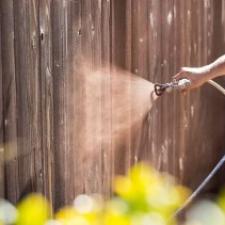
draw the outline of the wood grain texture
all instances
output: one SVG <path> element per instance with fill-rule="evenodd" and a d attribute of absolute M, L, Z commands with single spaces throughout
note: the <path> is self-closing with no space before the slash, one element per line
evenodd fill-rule
<path fill-rule="evenodd" d="M 127 108 L 126 115 L 122 115 L 118 107 L 118 97 L 115 97 L 118 81 L 116 75 L 122 71 L 129 71 L 136 75 L 152 82 L 168 82 L 181 66 L 200 66 L 210 62 L 225 53 L 225 4 L 223 0 L 105 0 L 23 0 L 19 1 L 0 0 L 0 20 L 0 144 L 4 149 L 4 164 L 2 160 L 3 155 L 0 150 L 0 195 L 14 202 L 29 192 L 34 191 L 44 193 L 53 203 L 55 208 L 72 202 L 76 195 L 83 193 L 102 193 L 107 199 L 112 193 L 111 179 L 118 174 L 123 174 L 136 162 L 144 160 L 150 163 L 159 170 L 170 172 L 181 182 L 194 189 L 212 168 L 224 152 L 225 146 L 225 120 L 224 113 L 225 109 L 224 98 L 215 90 L 207 85 L 185 96 L 178 93 L 168 94 L 157 100 L 149 114 L 131 127 L 136 115 L 136 101 L 134 97 L 135 87 L 130 79 L 126 79 L 126 86 L 121 86 L 119 96 L 123 96 Z M 225 176 L 219 175 L 208 185 L 208 190 L 219 185 Z M 115 132 L 122 121 L 127 130 L 119 138 Z M 93 71 L 103 67 L 104 78 L 97 76 Z M 218 80 L 224 85 L 224 77 Z M 96 76 L 100 79 L 91 79 Z"/>
<path fill-rule="evenodd" d="M 33 168 L 34 164 L 32 146 L 33 139 L 32 134 L 33 128 L 32 123 L 33 111 L 34 107 L 33 103 L 33 90 L 35 90 L 35 86 L 31 88 L 31 80 L 35 71 L 32 71 L 32 64 L 30 55 L 31 53 L 31 48 L 30 33 L 31 27 L 29 23 L 31 18 L 28 20 L 29 17 L 30 1 L 14 2 L 14 9 L 19 9 L 14 11 L 14 16 L 15 38 L 16 42 L 14 47 L 15 57 L 15 65 L 16 87 L 16 100 L 20 103 L 16 105 L 17 126 L 18 152 L 17 158 L 18 164 L 18 183 L 20 194 L 20 198 L 28 192 L 32 191 L 34 170 Z"/>
<path fill-rule="evenodd" d="M 1 89 L 0 94 L 0 198 L 4 198 L 5 181 L 5 177 L 4 172 L 5 171 L 4 164 L 4 154 L 3 137 L 3 97 L 2 84 L 3 86 L 2 79 L 2 64 L 1 47 L 1 43 L 0 45 L 0 91 Z M 1 23 L 0 26 L 0 44 L 1 42 L 1 35 L 2 37 L 1 30 Z M 1 19 L 1 13 L 0 15 L 0 21 Z"/>
<path fill-rule="evenodd" d="M 36 174 L 39 178 L 40 185 L 44 194 L 54 203 L 56 193 L 54 187 L 54 163 L 53 140 L 53 88 L 53 82 L 52 41 L 52 21 L 51 16 L 52 12 L 51 1 L 41 0 L 37 6 L 38 12 L 38 37 L 39 59 L 39 84 L 40 114 L 40 126 L 41 132 L 41 148 L 40 153 L 42 158 L 39 163 L 41 163 L 39 169 Z"/>
<path fill-rule="evenodd" d="M 18 146 L 17 123 L 17 116 L 16 101 L 17 103 L 16 94 L 17 96 L 16 87 L 15 62 L 15 52 L 14 37 L 15 33 L 14 28 L 14 22 L 13 1 L 1 1 L 1 45 L 2 67 L 2 75 L 3 107 L 3 129 L 5 160 L 5 177 L 7 178 L 5 181 L 5 194 L 8 199 L 15 203 L 19 197 L 18 172 L 18 163 L 17 159 L 18 153 Z"/>

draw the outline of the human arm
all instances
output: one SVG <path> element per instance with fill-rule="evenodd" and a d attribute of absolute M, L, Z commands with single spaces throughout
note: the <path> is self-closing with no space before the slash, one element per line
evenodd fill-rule
<path fill-rule="evenodd" d="M 191 81 L 191 85 L 188 88 L 188 90 L 193 89 L 199 87 L 209 80 L 225 75 L 225 55 L 223 55 L 216 60 L 210 64 L 200 67 L 183 67 L 179 73 L 174 76 L 175 79 L 178 80 L 185 78 L 190 80 Z"/>

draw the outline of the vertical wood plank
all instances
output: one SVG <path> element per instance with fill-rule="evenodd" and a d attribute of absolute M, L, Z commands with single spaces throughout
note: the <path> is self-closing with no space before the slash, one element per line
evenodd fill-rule
<path fill-rule="evenodd" d="M 86 193 L 98 192 L 102 192 L 102 182 L 101 178 L 102 174 L 102 147 L 99 138 L 101 134 L 101 98 L 100 100 L 101 92 L 101 79 L 97 83 L 98 78 L 96 77 L 93 83 L 98 85 L 93 85 L 94 91 L 89 90 L 88 83 L 86 87 L 86 112 L 87 128 L 86 126 L 87 141 L 89 141 L 89 145 L 87 146 L 84 167 L 84 172 L 86 173 L 86 177 L 84 185 Z M 90 43 L 90 50 L 86 49 L 83 51 L 83 55 L 87 61 L 90 56 L 91 72 L 87 78 L 87 82 L 88 82 L 91 77 L 93 72 L 101 67 L 101 39 L 102 37 L 100 33 L 101 29 L 102 1 L 101 0 L 97 1 L 87 1 L 85 5 L 86 9 L 84 9 L 86 12 L 86 18 L 82 18 L 86 23 L 86 27 L 83 27 L 83 29 L 86 34 L 87 42 L 85 43 L 83 39 L 83 45 L 85 49 Z"/>
<path fill-rule="evenodd" d="M 1 89 L 0 94 L 0 198 L 4 198 L 5 182 L 5 173 L 4 175 L 5 169 L 4 151 L 3 134 L 3 93 L 2 88 L 3 84 L 2 73 L 2 58 L 1 41 L 2 32 L 1 29 L 1 23 L 0 26 L 0 91 Z M 0 22 L 1 20 L 1 12 L 0 14 Z"/>
<path fill-rule="evenodd" d="M 126 26 L 125 16 L 126 14 L 126 1 L 113 0 L 111 6 L 112 20 L 112 24 L 111 31 L 112 29 L 111 38 L 111 61 L 112 65 L 117 67 L 121 69 L 125 67 L 125 54 Z M 113 170 L 113 174 L 120 174 L 125 172 L 127 167 L 126 152 L 129 151 L 129 136 L 126 135 L 126 137 L 123 137 L 123 140 L 115 140 L 112 136 L 112 148 Z M 111 95 L 112 101 L 112 119 L 111 117 L 112 123 L 112 130 L 118 129 L 115 127 L 118 122 L 117 120 L 118 116 L 118 112 L 115 107 L 116 104 L 114 96 Z M 117 73 L 116 69 L 112 67 L 113 73 Z M 113 88 L 113 81 L 114 77 L 112 73 L 112 90 Z M 123 94 L 125 95 L 126 90 L 122 90 Z M 112 91 L 111 94 L 112 95 Z"/>
<path fill-rule="evenodd" d="M 65 35 L 65 1 L 57 0 L 52 5 L 51 23 L 52 27 L 52 34 L 58 34 L 56 35 L 52 35 L 52 56 L 53 90 L 53 106 L 54 110 L 53 131 L 54 165 L 54 176 L 55 204 L 56 208 L 65 203 L 66 195 L 65 185 L 67 177 L 65 177 L 66 165 L 66 149 L 67 145 L 66 140 L 66 113 L 67 111 L 65 99 L 66 90 L 65 61 L 66 48 L 65 47 L 66 42 Z"/>
<path fill-rule="evenodd" d="M 18 104 L 16 109 L 17 117 L 18 157 L 18 180 L 19 184 L 20 196 L 21 197 L 32 190 L 32 186 L 31 173 L 32 169 L 31 146 L 31 132 L 30 128 L 31 118 L 31 113 L 29 105 L 31 104 L 30 97 L 31 97 L 29 79 L 29 44 L 29 27 L 27 17 L 28 19 L 28 2 L 22 1 L 19 7 L 18 2 L 14 2 L 15 25 L 15 59 L 16 84 L 17 96 L 16 94 Z"/>
<path fill-rule="evenodd" d="M 77 1 L 73 6 L 73 11 L 71 12 L 71 16 L 73 12 L 74 19 L 73 26 L 74 31 L 74 35 L 73 54 L 73 74 L 72 78 L 73 80 L 69 86 L 71 90 L 72 98 L 74 101 L 72 109 L 73 117 L 71 116 L 75 120 L 73 125 L 74 129 L 70 135 L 71 136 L 70 141 L 71 145 L 74 149 L 71 148 L 74 154 L 73 173 L 74 196 L 75 196 L 84 192 L 83 183 L 84 175 L 83 166 L 83 162 L 82 158 L 83 154 L 82 141 L 84 121 L 84 109 L 82 100 L 83 94 L 83 80 L 82 74 L 80 70 L 82 63 L 82 46 L 81 44 L 83 32 L 81 18 L 82 9 L 82 5 L 81 1 Z"/>
<path fill-rule="evenodd" d="M 38 30 L 39 52 L 39 67 L 40 103 L 40 114 L 41 119 L 40 123 L 41 129 L 41 148 L 40 153 L 42 156 L 42 168 L 36 173 L 40 180 L 42 177 L 42 189 L 44 194 L 48 197 L 51 202 L 55 205 L 55 196 L 57 196 L 54 187 L 54 163 L 53 134 L 53 118 L 54 114 L 53 103 L 53 82 L 52 59 L 52 25 L 51 16 L 52 12 L 51 1 L 40 0 L 38 7 L 39 12 L 38 17 Z"/>
<path fill-rule="evenodd" d="M 65 3 L 64 27 L 65 25 L 65 55 L 64 53 L 65 61 L 65 78 L 66 86 L 65 101 L 65 105 L 68 109 L 67 114 L 68 121 L 66 125 L 67 129 L 67 135 L 65 160 L 66 165 L 65 166 L 64 176 L 67 177 L 65 184 L 65 203 L 71 203 L 74 199 L 76 194 L 81 194 L 79 187 L 80 174 L 77 172 L 77 168 L 80 166 L 79 161 L 80 161 L 78 148 L 77 144 L 78 140 L 78 129 L 75 129 L 78 125 L 79 110 L 76 111 L 77 106 L 78 108 L 79 102 L 76 98 L 79 88 L 76 80 L 80 78 L 76 69 L 80 66 L 79 62 L 80 46 L 80 37 L 81 33 L 80 26 L 80 11 L 81 5 L 80 1 L 75 2 L 69 1 Z"/>
<path fill-rule="evenodd" d="M 168 1 L 162 4 L 161 13 L 162 17 L 161 18 L 162 33 L 161 36 L 162 54 L 161 65 L 162 69 L 161 71 L 162 77 L 161 82 L 167 82 L 171 80 L 171 73 L 170 75 L 171 68 L 172 64 L 173 66 L 172 55 L 173 30 L 172 27 L 174 22 L 173 13 L 172 8 L 173 10 L 173 1 Z M 162 100 L 162 106 L 161 111 L 162 117 L 161 121 L 162 125 L 162 129 L 161 134 L 162 136 L 160 148 L 162 159 L 162 169 L 165 171 L 170 171 L 171 166 L 172 154 L 173 149 L 171 148 L 172 144 L 171 128 L 174 126 L 171 122 L 171 118 L 174 117 L 170 106 L 173 105 L 173 99 L 171 95 L 169 95 L 164 97 Z"/>
<path fill-rule="evenodd" d="M 112 117 L 111 103 L 110 98 L 111 100 L 111 83 L 110 66 L 111 54 L 110 56 L 111 50 L 111 26 L 110 28 L 111 20 L 111 1 L 106 0 L 102 0 L 101 29 L 102 27 L 101 36 L 101 57 L 102 65 L 108 75 L 107 78 L 102 81 L 101 86 L 101 119 L 101 135 L 107 140 L 101 144 L 102 154 L 102 192 L 104 196 L 109 197 L 111 194 L 112 185 L 113 169 L 112 147 L 112 127 L 111 120 L 106 119 Z"/>
<path fill-rule="evenodd" d="M 161 1 L 157 1 L 151 0 L 153 1 L 149 1 L 148 8 L 148 61 L 148 78 L 150 81 L 159 83 L 163 81 L 161 77 L 162 73 L 161 59 L 162 61 L 162 52 L 161 37 L 162 33 L 161 18 Z M 162 100 L 160 99 L 156 102 L 156 106 L 152 108 L 151 112 L 149 114 L 149 148 L 150 154 L 149 159 L 152 165 L 159 169 L 160 169 L 161 165 L 161 156 L 162 152 L 159 146 L 161 142 L 161 131 L 162 133 L 161 124 L 161 114 Z"/>
<path fill-rule="evenodd" d="M 17 111 L 16 86 L 15 63 L 14 34 L 14 10 L 13 0 L 9 1 L 1 1 L 1 32 L 2 68 L 2 80 L 5 84 L 2 86 L 3 96 L 3 122 L 4 138 L 5 160 L 5 175 L 6 179 L 5 186 L 5 190 L 6 198 L 15 203 L 19 199 L 18 166 L 17 158 L 18 156 L 18 150 L 17 143 L 18 139 L 17 132 Z"/>
<path fill-rule="evenodd" d="M 42 147 L 42 143 L 41 120 L 41 110 L 40 73 L 39 74 L 40 68 L 40 48 L 39 43 L 40 45 L 39 38 L 40 38 L 39 31 L 39 1 L 31 0 L 28 5 L 27 12 L 27 18 L 29 18 L 27 26 L 28 26 L 28 54 L 27 52 L 29 62 L 28 69 L 27 74 L 28 72 L 29 88 L 29 92 L 30 98 L 28 103 L 30 110 L 29 114 L 30 118 L 29 124 L 30 128 L 30 151 L 32 163 L 31 168 L 31 173 L 32 191 L 43 193 L 44 191 L 43 187 L 44 185 L 43 177 L 42 175 L 43 167 L 42 154 L 43 156 Z"/>
<path fill-rule="evenodd" d="M 148 9 L 147 1 L 143 0 L 139 1 L 132 1 L 131 16 L 132 14 L 132 30 L 130 34 L 126 34 L 132 36 L 131 57 L 132 63 L 131 67 L 131 71 L 136 75 L 141 77 L 147 79 L 148 75 L 148 71 L 147 66 L 148 60 L 147 47 L 146 49 L 148 35 L 147 28 L 148 22 L 147 17 L 148 19 L 148 13 L 147 9 Z M 131 162 L 133 163 L 138 161 L 142 159 L 147 159 L 148 149 L 147 151 L 148 146 L 147 137 L 147 125 L 144 117 L 143 120 L 140 120 L 138 125 L 131 127 L 131 138 L 130 143 L 132 151 L 131 152 Z M 133 88 L 132 85 L 130 91 L 131 95 L 130 99 L 131 105 L 130 120 L 130 125 L 132 122 L 135 118 L 135 110 L 136 105 L 132 97 Z M 127 24 L 129 23 L 127 20 Z"/>

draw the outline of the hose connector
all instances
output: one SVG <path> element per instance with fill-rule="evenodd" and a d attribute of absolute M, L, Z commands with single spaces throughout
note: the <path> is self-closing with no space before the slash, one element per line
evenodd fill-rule
<path fill-rule="evenodd" d="M 172 90 L 183 90 L 187 88 L 191 85 L 191 81 L 187 79 L 183 79 L 179 80 L 173 80 L 172 82 L 163 84 L 155 84 L 155 92 L 157 96 L 161 96 L 164 92 L 168 92 L 167 93 L 174 91 Z"/>

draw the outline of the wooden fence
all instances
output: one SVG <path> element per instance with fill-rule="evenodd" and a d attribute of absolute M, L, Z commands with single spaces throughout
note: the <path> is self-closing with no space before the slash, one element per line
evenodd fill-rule
<path fill-rule="evenodd" d="M 90 140 L 93 148 L 88 151 L 84 147 L 85 136 L 88 132 L 87 121 L 90 114 L 86 112 L 85 88 L 79 73 L 82 61 L 87 59 L 93 68 L 104 66 L 110 70 L 108 63 L 132 72 L 154 82 L 167 82 L 183 66 L 199 66 L 208 63 L 225 52 L 225 1 L 220 0 L 72 0 L 0 0 L 0 7 L 0 130 L 0 194 L 14 203 L 27 192 L 35 191 L 44 193 L 58 207 L 65 203 L 71 202 L 78 193 L 100 192 L 107 196 L 111 194 L 111 179 L 115 174 L 124 173 L 135 162 L 144 159 L 149 161 L 158 169 L 172 173 L 183 183 L 195 188 L 225 151 L 225 98 L 213 88 L 206 86 L 187 95 L 174 94 L 160 98 L 153 108 L 147 127 L 141 134 L 141 143 L 135 145 L 131 134 L 139 133 L 133 127 L 117 146 L 111 134 L 111 123 L 103 118 L 105 113 L 111 114 L 113 107 L 105 101 L 110 95 L 110 83 L 106 81 L 101 82 L 95 91 L 101 92 L 103 97 L 96 104 L 90 103 L 93 115 L 97 121 L 91 131 L 93 135 Z M 111 141 L 104 144 L 94 141 L 106 134 Z M 209 188 L 219 184 L 220 177 L 216 177 Z M 96 155 L 91 154 L 93 149 Z"/>

